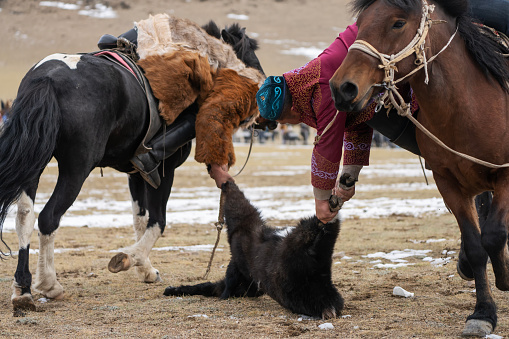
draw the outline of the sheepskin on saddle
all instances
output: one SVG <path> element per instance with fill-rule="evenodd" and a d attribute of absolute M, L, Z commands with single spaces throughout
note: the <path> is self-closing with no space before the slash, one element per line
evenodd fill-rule
<path fill-rule="evenodd" d="M 143 69 L 155 96 L 160 101 L 159 110 L 166 123 L 170 124 L 189 106 L 196 101 L 200 107 L 197 116 L 196 127 L 196 147 L 195 158 L 198 162 L 207 163 L 228 164 L 229 168 L 236 162 L 232 141 L 232 135 L 242 122 L 247 121 L 246 125 L 252 124 L 258 115 L 255 96 L 259 87 L 264 80 L 263 74 L 254 68 L 248 68 L 236 55 L 231 46 L 208 34 L 196 24 L 186 19 L 177 18 L 166 14 L 157 14 L 137 23 L 139 64 Z"/>

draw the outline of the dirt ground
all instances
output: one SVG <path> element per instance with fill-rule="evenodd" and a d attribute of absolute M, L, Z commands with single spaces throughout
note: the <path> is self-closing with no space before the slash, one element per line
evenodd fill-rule
<path fill-rule="evenodd" d="M 417 217 L 395 214 L 387 217 L 374 219 L 354 218 L 344 219 L 335 251 L 333 281 L 345 300 L 345 308 L 341 318 L 328 321 L 305 319 L 284 309 L 269 297 L 232 299 L 225 301 L 201 297 L 171 298 L 162 295 L 166 286 L 201 282 L 210 257 L 210 251 L 151 251 L 151 262 L 161 273 L 163 283 L 147 284 L 139 282 L 134 271 L 112 274 L 106 269 L 113 251 L 133 243 L 134 236 L 131 228 L 61 227 L 54 248 L 71 249 L 55 255 L 56 275 L 67 292 L 64 300 L 43 302 L 42 296 L 35 294 L 38 312 L 29 312 L 23 317 L 13 317 L 10 300 L 13 277 L 17 262 L 16 257 L 0 262 L 0 337 L 29 338 L 220 338 L 274 338 L 298 336 L 304 338 L 451 338 L 459 336 L 466 318 L 473 310 L 475 299 L 474 286 L 459 278 L 455 269 L 459 243 L 459 229 L 450 213 Z M 131 28 L 134 21 L 145 19 L 150 14 L 165 12 L 189 18 L 201 24 L 213 19 L 221 26 L 239 21 L 260 43 L 259 58 L 267 74 L 278 74 L 304 64 L 309 58 L 297 55 L 281 54 L 282 50 L 303 47 L 325 48 L 341 30 L 354 21 L 343 0 L 122 0 L 107 1 L 118 13 L 117 19 L 96 19 L 80 15 L 73 11 L 39 6 L 39 0 L 0 0 L 0 99 L 14 99 L 20 79 L 32 65 L 47 55 L 57 52 L 83 52 L 95 50 L 98 38 L 104 33 L 119 34 Z M 281 170 L 282 165 L 309 166 L 310 148 L 297 146 L 291 150 L 291 159 L 282 164 L 276 160 L 265 160 L 264 154 L 283 152 L 274 145 L 255 145 L 254 153 L 259 163 L 250 162 L 237 182 L 245 187 L 260 186 L 260 177 L 251 174 L 262 165 L 266 171 Z M 173 222 L 169 213 L 167 230 L 155 247 L 214 244 L 216 236 L 215 226 Z M 396 268 L 374 268 L 374 262 L 364 256 L 371 253 L 406 249 L 429 250 L 432 258 L 453 257 L 446 265 L 432 265 L 421 257 L 406 258 L 412 266 Z M 78 200 L 93 198 L 101 191 L 109 192 L 112 198 L 129 199 L 124 175 L 100 177 L 98 169 L 93 177 L 87 181 Z M 200 164 L 189 161 L 177 170 L 175 188 L 213 186 Z M 405 191 L 395 188 L 388 191 L 358 191 L 357 199 L 439 197 L 438 191 Z M 498 307 L 499 324 L 494 333 L 509 337 L 509 295 L 492 288 Z M 229 258 L 228 245 L 224 233 L 208 280 L 218 280 L 224 275 Z M 308 173 L 263 178 L 263 186 L 309 185 Z M 372 163 L 391 165 L 395 158 L 413 157 L 408 153 L 396 150 L 373 150 Z M 55 168 L 49 168 L 41 180 L 40 192 L 50 193 L 54 183 Z M 423 182 L 423 177 L 395 177 L 383 178 L 385 184 Z M 413 298 L 394 297 L 391 292 L 396 285 L 416 294 Z M 15 233 L 4 232 L 3 237 L 14 250 L 18 247 Z M 250 20 L 242 21 L 226 18 L 230 13 L 248 15 Z M 363 178 L 360 184 L 382 184 L 378 178 Z M 35 274 L 37 255 L 30 255 L 31 272 Z M 38 249 L 38 239 L 35 231 L 32 236 L 31 249 Z M 318 327 L 326 321 L 335 328 L 326 331 Z M 272 225 L 282 225 L 281 220 L 269 220 Z M 247 153 L 247 146 L 238 146 L 237 150 Z M 493 275 L 490 268 L 490 283 L 494 286 Z M 447 239 L 436 243 L 428 239 Z M 94 4 L 93 0 L 82 3 Z"/>
<path fill-rule="evenodd" d="M 453 217 L 449 214 L 416 216 L 396 215 L 377 219 L 349 218 L 343 220 L 340 235 L 336 244 L 332 280 L 346 301 L 341 318 L 330 320 L 307 320 L 284 309 L 269 297 L 232 299 L 225 301 L 202 297 L 167 298 L 162 294 L 166 286 L 201 282 L 210 257 L 210 251 L 168 250 L 151 252 L 151 262 L 161 273 L 163 283 L 147 284 L 138 281 L 134 270 L 113 274 L 106 269 L 114 250 L 133 244 L 133 228 L 61 227 L 57 234 L 55 249 L 68 249 L 54 255 L 58 279 L 65 289 L 65 300 L 42 302 L 40 294 L 33 294 L 39 311 L 27 313 L 24 317 L 13 317 L 10 300 L 12 279 L 16 266 L 16 258 L 0 262 L 0 337 L 41 338 L 81 338 L 92 337 L 115 338 L 220 338 L 274 338 L 298 336 L 304 338 L 452 338 L 460 335 L 466 317 L 474 310 L 475 298 L 473 285 L 459 278 L 455 268 L 459 244 L 459 232 Z M 236 181 L 242 188 L 260 186 L 260 177 L 253 174 L 262 167 L 267 171 L 278 171 L 284 166 L 308 166 L 311 148 L 302 146 L 280 149 L 277 143 L 266 145 L 255 144 L 252 159 Z M 213 225 L 175 224 L 169 212 L 167 230 L 155 247 L 215 244 L 216 231 Z M 375 268 L 374 259 L 366 258 L 367 254 L 406 249 L 432 251 L 426 255 L 436 258 L 452 257 L 446 265 L 432 265 L 420 256 L 406 258 L 411 266 L 396 268 Z M 115 191 L 119 199 L 128 199 L 126 180 L 123 175 L 111 176 L 106 168 L 103 179 L 94 170 L 94 176 L 87 180 L 78 201 L 89 199 L 96 190 Z M 373 199 L 385 196 L 402 199 L 419 199 L 440 196 L 436 190 L 374 192 L 361 190 L 361 185 L 381 185 L 382 179 L 361 177 L 356 199 Z M 213 186 L 201 165 L 191 160 L 177 170 L 175 188 Z M 208 280 L 218 280 L 224 275 L 229 259 L 227 238 L 223 233 Z M 417 159 L 405 151 L 389 149 L 373 149 L 372 166 L 389 166 L 403 158 Z M 507 336 L 509 332 L 508 295 L 493 288 L 498 307 L 499 323 L 495 333 Z M 290 176 L 267 177 L 262 186 L 299 186 L 308 184 L 309 173 Z M 405 183 L 423 183 L 423 177 L 388 176 L 382 180 L 393 188 Z M 50 167 L 43 176 L 40 188 L 41 193 L 50 193 L 54 183 L 55 167 Z M 291 161 L 283 163 L 276 160 L 255 162 L 256 159 L 269 159 L 271 154 L 284 151 L 291 154 Z M 396 285 L 415 294 L 413 298 L 394 297 L 392 292 Z M 2 236 L 15 250 L 17 242 L 15 233 L 9 231 Z M 35 273 L 37 254 L 30 256 L 30 269 Z M 38 249 L 37 233 L 33 232 L 31 249 Z M 238 154 L 246 155 L 247 145 L 236 146 Z M 334 329 L 324 330 L 318 327 L 328 321 Z M 281 221 L 275 218 L 268 221 L 273 225 L 281 225 Z M 493 285 L 493 275 L 490 268 L 490 278 Z M 290 195 L 287 203 L 293 203 Z"/>

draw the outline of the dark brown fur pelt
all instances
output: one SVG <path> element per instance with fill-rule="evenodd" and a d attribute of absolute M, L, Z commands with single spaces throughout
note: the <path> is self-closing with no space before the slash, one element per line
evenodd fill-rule
<path fill-rule="evenodd" d="M 155 97 L 159 100 L 159 110 L 161 115 L 169 126 L 178 116 L 183 111 L 198 99 L 198 102 L 202 102 L 207 96 L 214 85 L 214 78 L 215 72 L 210 66 L 207 58 L 202 56 L 198 53 L 182 49 L 178 50 L 173 53 L 167 53 L 163 55 L 152 55 L 138 61 L 138 64 L 142 67 L 149 82 Z"/>
<path fill-rule="evenodd" d="M 241 122 L 249 117 L 258 115 L 258 110 L 256 100 L 256 94 L 258 90 L 258 84 L 230 69 L 218 69 L 213 88 L 209 95 L 202 104 L 199 110 L 196 121 L 196 141 L 195 160 L 202 163 L 209 164 L 215 163 L 220 165 L 227 164 L 230 168 L 235 162 L 235 156 L 232 139 L 234 131 L 240 126 Z"/>
<path fill-rule="evenodd" d="M 324 224 L 315 217 L 302 219 L 292 231 L 285 235 L 281 231 L 266 225 L 259 212 L 232 181 L 222 185 L 222 190 L 225 195 L 224 212 L 231 253 L 231 259 L 224 279 L 216 283 L 208 282 L 196 285 L 165 288 L 164 295 L 196 295 L 215 296 L 224 299 L 232 297 L 255 297 L 265 293 L 293 312 L 326 319 L 339 316 L 343 308 L 343 299 L 331 281 L 331 270 L 333 249 L 339 232 L 339 220 Z"/>

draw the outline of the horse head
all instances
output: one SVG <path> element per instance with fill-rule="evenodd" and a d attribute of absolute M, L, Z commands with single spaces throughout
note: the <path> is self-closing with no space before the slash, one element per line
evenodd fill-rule
<path fill-rule="evenodd" d="M 393 105 L 399 110 L 399 101 L 396 84 L 403 82 L 423 83 L 428 84 L 431 67 L 436 63 L 442 63 L 442 68 L 456 68 L 450 57 L 436 58 L 450 46 L 458 43 L 457 34 L 464 40 L 466 51 L 484 72 L 493 76 L 505 89 L 508 72 L 503 58 L 495 53 L 496 47 L 476 29 L 468 15 L 468 2 L 464 0 L 437 0 L 429 3 L 425 0 L 410 0 L 406 1 L 390 0 L 353 0 L 352 7 L 358 15 L 357 25 L 359 29 L 356 42 L 351 46 L 347 56 L 330 81 L 332 95 L 338 110 L 347 111 L 358 111 L 364 108 L 372 98 L 383 92 L 384 96 L 377 98 L 382 101 L 388 97 Z"/>
<path fill-rule="evenodd" d="M 359 29 L 356 42 L 352 45 L 344 61 L 330 80 L 332 95 L 338 110 L 345 111 L 359 111 L 366 107 L 372 98 L 385 90 L 384 86 L 390 81 L 388 76 L 395 73 L 397 78 L 402 74 L 408 74 L 414 67 L 415 57 L 405 57 L 398 61 L 397 65 L 393 64 L 387 67 L 388 71 L 382 67 L 390 61 L 380 59 L 388 55 L 390 60 L 401 51 L 415 46 L 408 46 L 415 36 L 421 22 L 421 6 L 410 5 L 421 1 L 398 2 L 400 6 L 387 6 L 386 2 L 394 3 L 394 0 L 383 1 L 363 0 L 353 0 L 352 7 L 358 15 L 357 25 Z M 354 48 L 360 41 L 365 44 L 359 48 Z"/>

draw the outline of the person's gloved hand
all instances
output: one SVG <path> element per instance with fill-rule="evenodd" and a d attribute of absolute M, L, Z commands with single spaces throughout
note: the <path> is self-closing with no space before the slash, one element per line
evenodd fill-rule
<path fill-rule="evenodd" d="M 363 166 L 361 165 L 344 165 L 341 176 L 339 177 L 333 190 L 333 194 L 337 196 L 344 202 L 348 201 L 354 196 L 355 192 L 355 184 L 358 180 L 358 176 Z"/>
<path fill-rule="evenodd" d="M 206 167 L 211 178 L 214 179 L 218 188 L 221 188 L 221 185 L 226 182 L 229 181 L 235 182 L 233 178 L 228 172 L 228 167 L 226 164 L 222 165 L 216 164 L 211 164 Z"/>

